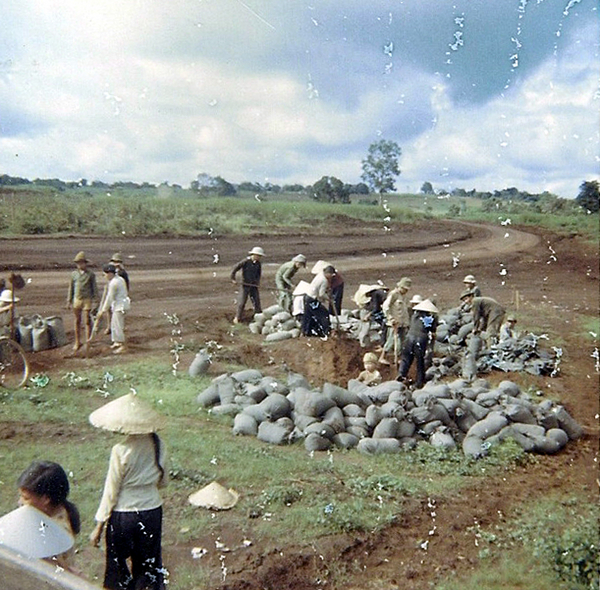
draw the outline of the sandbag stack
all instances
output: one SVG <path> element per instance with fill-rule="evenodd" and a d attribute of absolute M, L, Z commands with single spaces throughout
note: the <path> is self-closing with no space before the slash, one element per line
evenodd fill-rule
<path fill-rule="evenodd" d="M 17 340 L 23 348 L 25 352 L 37 352 L 66 345 L 67 341 L 66 335 L 62 318 L 59 316 L 53 316 L 45 318 L 38 314 L 30 316 L 21 316 L 17 319 L 16 328 L 16 332 Z"/>
<path fill-rule="evenodd" d="M 515 440 L 526 452 L 550 454 L 560 451 L 568 442 L 582 436 L 583 430 L 562 405 L 546 400 L 538 404 L 512 381 L 503 381 L 494 388 L 483 378 L 472 381 L 457 379 L 449 383 L 428 383 L 422 389 L 411 391 L 398 381 L 389 381 L 370 387 L 351 379 L 346 389 L 326 382 L 321 389 L 313 388 L 301 374 L 290 373 L 285 382 L 262 374 L 259 370 L 250 369 L 219 376 L 197 398 L 198 403 L 215 415 L 230 415 L 234 417 L 233 432 L 237 435 L 254 436 L 267 443 L 280 445 L 302 440 L 308 452 L 356 448 L 366 454 L 394 453 L 410 449 L 423 442 L 442 448 L 460 447 L 466 456 L 477 458 L 485 456 L 489 448 L 507 439 Z"/>
<path fill-rule="evenodd" d="M 266 342 L 275 342 L 292 338 L 297 338 L 300 334 L 300 330 L 298 324 L 291 314 L 278 305 L 272 305 L 254 316 L 253 320 L 249 325 L 250 331 L 255 334 L 260 334 L 264 336 Z"/>

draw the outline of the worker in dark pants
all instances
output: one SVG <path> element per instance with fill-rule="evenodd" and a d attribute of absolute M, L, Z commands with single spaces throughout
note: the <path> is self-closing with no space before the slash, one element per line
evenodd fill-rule
<path fill-rule="evenodd" d="M 438 322 L 437 316 L 439 312 L 437 308 L 430 300 L 427 299 L 413 307 L 410 324 L 402 351 L 397 380 L 402 382 L 408 374 L 413 358 L 416 362 L 416 379 L 415 386 L 418 390 L 425 384 L 426 358 L 428 350 L 433 345 Z"/>
<path fill-rule="evenodd" d="M 261 313 L 262 310 L 260 301 L 259 288 L 261 273 L 261 260 L 264 255 L 264 250 L 260 247 L 255 247 L 247 253 L 250 254 L 232 269 L 231 276 L 232 283 L 236 284 L 236 274 L 240 269 L 242 272 L 242 283 L 238 298 L 237 313 L 232 323 L 236 324 L 242 321 L 244 309 L 247 299 L 250 298 L 254 307 L 254 313 Z"/>

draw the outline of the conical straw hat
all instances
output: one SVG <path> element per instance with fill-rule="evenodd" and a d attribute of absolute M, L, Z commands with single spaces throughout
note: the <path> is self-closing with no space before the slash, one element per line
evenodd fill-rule
<path fill-rule="evenodd" d="M 330 263 L 323 260 L 318 260 L 314 265 L 311 270 L 311 274 L 316 275 L 323 271 L 323 269 L 330 265 Z"/>
<path fill-rule="evenodd" d="M 158 413 L 146 402 L 142 400 L 133 392 L 108 403 L 90 414 L 89 419 L 91 424 L 102 429 L 125 434 L 148 434 L 157 431 L 165 425 L 166 419 Z"/>
<path fill-rule="evenodd" d="M 232 489 L 227 489 L 215 481 L 187 497 L 192 505 L 215 510 L 226 510 L 232 508 L 237 502 L 239 498 L 239 494 Z"/>
<path fill-rule="evenodd" d="M 377 284 L 371 285 L 361 284 L 353 297 L 354 302 L 361 307 L 365 305 L 371 298 L 367 295 L 375 290 L 383 288 L 383 287 Z"/>
<path fill-rule="evenodd" d="M 438 309 L 429 299 L 425 299 L 425 300 L 418 304 L 413 307 L 413 310 L 418 311 L 424 311 L 432 313 L 439 313 Z"/>
<path fill-rule="evenodd" d="M 44 513 L 29 505 L 25 505 L 0 518 L 0 545 L 9 548 L 26 557 L 39 559 L 58 555 L 70 549 L 74 543 L 74 538 L 65 529 Z"/>

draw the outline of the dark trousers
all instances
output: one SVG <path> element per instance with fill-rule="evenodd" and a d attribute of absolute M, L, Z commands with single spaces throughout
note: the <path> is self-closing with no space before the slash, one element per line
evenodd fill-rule
<path fill-rule="evenodd" d="M 151 510 L 134 512 L 113 512 L 107 524 L 106 535 L 106 565 L 104 583 L 105 588 L 111 590 L 165 590 L 164 582 L 161 549 L 162 507 Z M 131 558 L 131 572 L 126 560 Z"/>
<path fill-rule="evenodd" d="M 238 296 L 238 305 L 236 317 L 241 321 L 243 317 L 244 308 L 248 298 L 252 301 L 255 313 L 261 313 L 262 309 L 261 306 L 258 286 L 249 286 L 243 285 Z"/>
<path fill-rule="evenodd" d="M 344 282 L 331 290 L 331 302 L 329 308 L 329 313 L 334 316 L 336 312 L 338 316 L 341 313 L 344 288 Z"/>
<path fill-rule="evenodd" d="M 304 298 L 304 313 L 302 319 L 302 333 L 306 336 L 316 336 L 323 337 L 329 334 L 331 326 L 329 311 L 317 300 L 305 295 Z"/>
<path fill-rule="evenodd" d="M 408 335 L 405 340 L 399 365 L 398 378 L 401 379 L 406 377 L 414 358 L 416 362 L 416 381 L 415 385 L 418 389 L 423 386 L 425 382 L 426 361 L 425 363 L 428 344 L 429 340 L 428 336 L 418 338 Z"/>

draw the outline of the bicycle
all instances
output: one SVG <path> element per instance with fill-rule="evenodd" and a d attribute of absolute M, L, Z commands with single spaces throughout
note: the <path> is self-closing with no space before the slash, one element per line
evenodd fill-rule
<path fill-rule="evenodd" d="M 25 353 L 23 349 L 18 343 L 7 336 L 0 336 L 0 387 L 11 390 L 19 389 L 26 383 L 29 375 L 29 367 Z"/>

